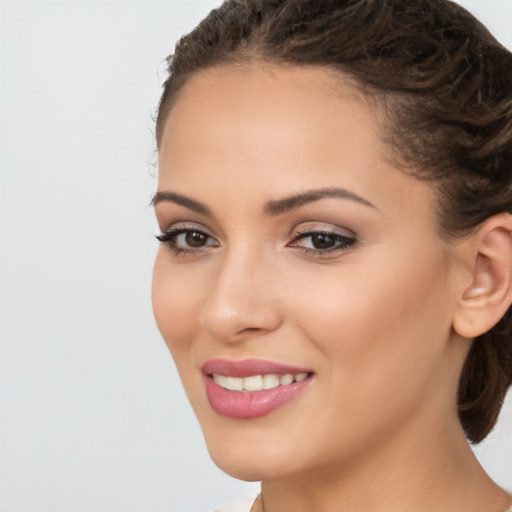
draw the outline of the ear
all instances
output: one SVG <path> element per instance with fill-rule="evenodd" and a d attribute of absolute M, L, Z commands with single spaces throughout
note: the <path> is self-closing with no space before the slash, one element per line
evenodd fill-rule
<path fill-rule="evenodd" d="M 465 280 L 453 320 L 453 329 L 460 335 L 466 338 L 474 338 L 488 331 L 497 324 L 512 303 L 512 217 L 508 212 L 491 217 L 483 222 L 477 231 L 464 243 L 469 272 L 469 277 Z"/>

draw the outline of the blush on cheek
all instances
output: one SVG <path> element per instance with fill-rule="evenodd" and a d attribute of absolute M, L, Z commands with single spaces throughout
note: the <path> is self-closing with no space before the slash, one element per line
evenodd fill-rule
<path fill-rule="evenodd" d="M 154 316 L 161 335 L 170 349 L 176 344 L 187 343 L 187 340 L 191 339 L 194 323 L 190 321 L 190 313 L 187 313 L 187 303 L 185 294 L 175 292 L 179 288 L 167 274 L 162 267 L 165 267 L 159 261 L 158 256 L 153 274 L 152 293 L 152 303 Z"/>
<path fill-rule="evenodd" d="M 190 317 L 179 303 L 171 296 L 167 293 L 160 293 L 153 291 L 153 310 L 156 322 L 163 339 L 171 350 L 180 345 L 188 345 L 193 338 L 195 330 L 194 323 L 190 321 Z"/>

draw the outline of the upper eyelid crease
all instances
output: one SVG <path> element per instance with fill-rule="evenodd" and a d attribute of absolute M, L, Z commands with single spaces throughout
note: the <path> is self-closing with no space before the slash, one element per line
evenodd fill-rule
<path fill-rule="evenodd" d="M 313 231 L 298 232 L 295 239 L 299 239 L 306 238 L 318 234 L 326 235 L 347 240 L 356 240 L 356 234 L 351 234 L 349 235 L 340 233 L 335 231 L 323 230 L 311 230 Z"/>
<path fill-rule="evenodd" d="M 303 234 L 307 235 L 313 233 L 323 233 L 335 235 L 342 236 L 346 238 L 357 238 L 357 233 L 353 230 L 345 226 L 336 225 L 334 228 L 331 224 L 325 228 L 323 224 L 319 226 L 315 225 L 311 226 L 306 223 L 306 227 L 300 227 L 294 230 L 295 234 L 299 236 Z"/>
<path fill-rule="evenodd" d="M 177 227 L 172 227 L 168 229 L 163 230 L 157 237 L 168 237 L 177 236 L 189 232 L 193 232 L 200 233 L 206 237 L 210 238 L 210 239 L 218 241 L 215 236 L 209 233 L 209 231 L 204 229 L 191 226 L 179 226 Z"/>

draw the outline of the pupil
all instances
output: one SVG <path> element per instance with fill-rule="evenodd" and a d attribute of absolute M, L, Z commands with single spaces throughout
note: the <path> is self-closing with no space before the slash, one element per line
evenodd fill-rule
<path fill-rule="evenodd" d="M 206 237 L 204 234 L 197 232 L 188 232 L 186 235 L 186 240 L 187 244 L 191 247 L 201 247 L 205 245 L 206 241 Z"/>
<path fill-rule="evenodd" d="M 319 233 L 320 234 L 317 234 L 313 235 L 312 240 L 313 246 L 317 249 L 327 249 L 333 247 L 335 243 L 334 237 L 331 235 Z"/>

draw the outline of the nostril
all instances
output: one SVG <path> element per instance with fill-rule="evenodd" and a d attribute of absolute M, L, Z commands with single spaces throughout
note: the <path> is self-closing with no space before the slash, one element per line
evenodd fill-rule
<path fill-rule="evenodd" d="M 278 328 L 281 322 L 281 315 L 274 301 L 260 294 L 261 290 L 255 287 L 253 291 L 241 294 L 240 287 L 233 284 L 234 275 L 224 275 L 217 285 L 206 298 L 201 311 L 199 321 L 202 327 L 217 339 L 229 342 L 237 342 L 249 337 L 267 333 Z"/>

